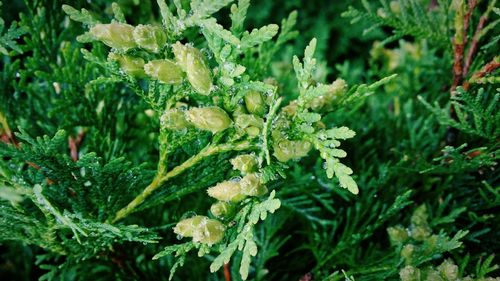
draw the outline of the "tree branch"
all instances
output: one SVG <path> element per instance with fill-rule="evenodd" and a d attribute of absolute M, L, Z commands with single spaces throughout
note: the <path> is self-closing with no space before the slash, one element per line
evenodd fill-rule
<path fill-rule="evenodd" d="M 195 165 L 205 158 L 217 154 L 232 151 L 240 151 L 254 148 L 254 145 L 247 141 L 234 144 L 209 145 L 197 154 L 193 156 L 180 165 L 165 173 L 158 172 L 152 182 L 144 189 L 142 193 L 138 195 L 126 206 L 117 212 L 115 216 L 111 221 L 113 223 L 125 217 L 134 211 L 135 208 L 139 205 L 156 190 L 163 184 L 172 178 L 177 176 Z"/>

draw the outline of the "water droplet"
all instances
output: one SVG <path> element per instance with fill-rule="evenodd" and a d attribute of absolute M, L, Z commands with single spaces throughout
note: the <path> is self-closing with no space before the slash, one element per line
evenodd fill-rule
<path fill-rule="evenodd" d="M 232 182 L 236 182 L 236 183 L 241 181 L 242 178 L 240 177 L 234 177 L 229 180 Z"/>

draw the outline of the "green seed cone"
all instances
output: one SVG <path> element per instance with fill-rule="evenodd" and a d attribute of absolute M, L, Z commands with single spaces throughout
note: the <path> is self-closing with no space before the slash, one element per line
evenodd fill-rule
<path fill-rule="evenodd" d="M 118 23 L 111 23 L 109 24 L 97 24 L 90 29 L 90 33 L 98 40 L 110 47 L 115 48 L 119 50 L 126 51 L 137 46 L 135 42 L 133 37 L 133 33 L 134 27 L 130 25 L 126 24 Z"/>
<path fill-rule="evenodd" d="M 193 237 L 193 241 L 206 244 L 211 245 L 218 243 L 224 236 L 225 226 L 220 222 L 216 220 L 203 216 L 195 216 L 178 222 L 174 229 L 174 233 L 186 237 Z"/>
<path fill-rule="evenodd" d="M 189 127 L 191 125 L 190 124 L 187 120 L 185 115 L 183 111 L 176 109 L 171 109 L 166 111 L 165 111 L 161 117 L 160 122 L 162 128 L 164 128 L 174 130 L 181 130 Z"/>
<path fill-rule="evenodd" d="M 310 108 L 315 111 L 331 111 L 336 103 L 347 90 L 347 83 L 342 79 L 336 79 L 329 87 L 329 91 L 324 95 L 314 98 L 309 104 Z"/>
<path fill-rule="evenodd" d="M 241 182 L 240 180 L 241 191 L 244 195 L 251 196 L 261 196 L 267 193 L 268 191 L 266 187 L 261 182 L 260 176 L 256 173 L 251 173 L 242 178 Z"/>
<path fill-rule="evenodd" d="M 261 93 L 254 91 L 252 91 L 245 95 L 244 99 L 247 111 L 251 113 L 259 116 L 263 116 L 265 114 L 267 110 L 265 102 L 263 98 L 262 97 Z"/>
<path fill-rule="evenodd" d="M 129 75 L 138 78 L 142 78 L 146 77 L 146 72 L 145 74 L 144 67 L 145 63 L 143 59 L 141 58 L 136 58 L 129 56 L 125 55 L 121 55 L 114 53 L 110 53 L 107 57 L 111 60 L 117 61 L 123 71 Z"/>
<path fill-rule="evenodd" d="M 222 223 L 217 220 L 211 219 L 205 217 L 202 221 L 199 228 L 195 229 L 193 233 L 193 241 L 205 244 L 212 245 L 217 243 L 221 241 L 224 236 L 225 227 Z"/>
<path fill-rule="evenodd" d="M 168 84 L 178 84 L 182 82 L 183 78 L 183 74 L 181 70 L 175 63 L 170 60 L 154 60 L 147 63 L 144 67 L 145 73 L 149 76 L 162 82 Z"/>
<path fill-rule="evenodd" d="M 401 226 L 393 226 L 395 227 L 391 227 L 387 228 L 387 230 L 390 240 L 392 244 L 397 245 L 401 244 L 405 242 L 409 239 L 409 235 L 406 229 Z"/>
<path fill-rule="evenodd" d="M 212 86 L 212 79 L 211 75 L 210 70 L 201 52 L 197 49 L 191 46 L 184 45 L 178 42 L 173 45 L 173 51 L 176 58 L 177 63 L 184 72 L 185 70 L 188 80 L 196 92 L 200 94 L 206 95 L 210 94 Z"/>
<path fill-rule="evenodd" d="M 188 46 L 186 46 L 179 42 L 176 42 L 176 43 L 172 45 L 172 50 L 175 56 L 175 59 L 177 63 L 182 70 L 186 72 L 187 68 L 187 52 Z"/>
<path fill-rule="evenodd" d="M 282 140 L 273 146 L 274 152 L 274 156 L 281 162 L 286 162 L 292 159 L 301 158 L 307 155 L 309 151 L 310 151 L 312 147 L 311 143 L 302 140 L 296 141 Z"/>
<path fill-rule="evenodd" d="M 195 216 L 190 218 L 179 221 L 174 228 L 174 233 L 186 237 L 192 237 L 194 232 L 200 225 L 204 217 L 202 216 Z"/>
<path fill-rule="evenodd" d="M 229 127 L 233 123 L 225 111 L 218 107 L 206 107 L 204 108 L 193 108 L 185 112 L 188 119 L 193 125 L 199 129 L 204 130 L 210 131 L 215 134 L 215 133 L 223 131 Z"/>
<path fill-rule="evenodd" d="M 216 199 L 220 201 L 233 202 L 238 202 L 242 201 L 245 197 L 241 190 L 241 186 L 240 186 L 239 182 L 227 181 L 223 181 L 212 187 L 207 190 L 209 196 Z"/>
<path fill-rule="evenodd" d="M 235 117 L 235 125 L 243 129 L 252 126 L 259 128 L 263 128 L 263 123 L 264 123 L 263 119 L 255 115 L 249 114 L 241 114 Z"/>
<path fill-rule="evenodd" d="M 256 168 L 258 163 L 256 158 L 255 155 L 250 154 L 246 154 L 244 155 L 240 155 L 230 160 L 230 162 L 232 165 L 234 170 L 238 170 L 243 173 L 249 173 L 255 171 Z"/>
<path fill-rule="evenodd" d="M 449 259 L 446 259 L 445 261 L 440 264 L 437 268 L 441 276 L 445 277 L 447 281 L 448 280 L 458 280 L 459 274 L 459 270 L 458 266 Z"/>
<path fill-rule="evenodd" d="M 224 218 L 230 215 L 234 212 L 235 208 L 235 205 L 231 203 L 222 201 L 218 201 L 211 206 L 210 210 L 213 215 L 218 218 Z"/>
<path fill-rule="evenodd" d="M 157 54 L 166 43 L 166 35 L 163 30 L 160 26 L 146 25 L 139 25 L 134 28 L 133 35 L 136 44 L 140 47 L 146 50 Z"/>
<path fill-rule="evenodd" d="M 419 269 L 409 265 L 401 269 L 399 273 L 401 281 L 418 281 L 422 280 L 421 277 L 421 273 Z"/>

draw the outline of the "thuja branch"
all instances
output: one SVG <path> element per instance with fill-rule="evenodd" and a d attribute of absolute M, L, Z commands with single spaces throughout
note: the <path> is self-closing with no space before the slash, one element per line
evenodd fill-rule
<path fill-rule="evenodd" d="M 495 5 L 496 1 L 496 0 L 493 1 L 491 1 L 487 9 L 481 17 L 477 26 L 467 53 L 463 70 L 463 77 L 465 78 L 468 73 L 469 70 L 473 60 L 475 54 L 478 48 L 478 44 L 482 36 L 483 34 L 484 36 L 483 29 L 489 17 L 489 15 Z"/>
<path fill-rule="evenodd" d="M 455 23 L 455 34 L 453 38 L 453 53 L 454 57 L 453 70 L 453 81 L 450 90 L 450 94 L 453 96 L 455 92 L 456 88 L 460 83 L 462 79 L 463 69 L 463 60 L 465 44 L 467 40 L 467 35 L 465 30 L 464 23 L 466 17 L 465 12 L 465 5 L 463 1 L 458 4 L 456 8 Z"/>
<path fill-rule="evenodd" d="M 142 203 L 148 197 L 163 184 L 169 180 L 177 176 L 198 163 L 207 157 L 226 152 L 233 151 L 242 151 L 257 148 L 247 140 L 239 143 L 231 144 L 209 145 L 197 154 L 193 156 L 178 166 L 177 166 L 168 172 L 164 173 L 159 170 L 155 177 L 149 185 L 125 207 L 118 211 L 115 216 L 111 221 L 113 223 L 125 217 L 134 211 L 136 207 Z"/>

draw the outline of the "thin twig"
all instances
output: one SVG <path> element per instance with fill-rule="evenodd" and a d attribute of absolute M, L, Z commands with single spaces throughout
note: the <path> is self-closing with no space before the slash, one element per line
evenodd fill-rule
<path fill-rule="evenodd" d="M 78 137 L 72 138 L 74 137 L 69 136 L 68 141 L 68 145 L 70 150 L 70 154 L 73 161 L 77 162 L 79 157 L 78 154 L 79 146 L 83 140 L 85 133 L 85 131 L 81 131 L 77 136 Z"/>
<path fill-rule="evenodd" d="M 229 263 L 225 263 L 227 264 L 224 264 L 224 273 L 225 281 L 231 281 L 231 275 L 229 265 Z"/>
<path fill-rule="evenodd" d="M 455 17 L 455 34 L 453 38 L 453 53 L 454 57 L 453 70 L 453 81 L 450 90 L 450 94 L 452 97 L 455 93 L 456 87 L 460 84 L 462 80 L 463 68 L 463 63 L 464 49 L 467 35 L 464 29 L 464 19 L 465 17 L 463 4 L 459 7 L 457 7 L 457 11 Z"/>
<path fill-rule="evenodd" d="M 464 79 L 467 75 L 473 60 L 475 54 L 477 50 L 479 41 L 481 36 L 481 32 L 484 27 L 486 22 L 488 19 L 489 12 L 485 12 L 481 17 L 477 26 L 467 53 L 463 70 L 462 75 Z"/>
<path fill-rule="evenodd" d="M 470 19 L 475 8 L 477 4 L 477 0 L 469 0 L 468 3 L 468 9 L 465 15 L 464 20 L 464 31 L 466 34 L 469 26 Z"/>
<path fill-rule="evenodd" d="M 498 57 L 494 57 L 491 61 L 486 64 L 479 70 L 474 73 L 469 80 L 465 82 L 463 86 L 467 90 L 470 86 L 471 83 L 473 83 L 479 79 L 486 76 L 487 74 L 491 73 L 497 69 L 500 68 L 500 56 L 496 56 Z"/>
<path fill-rule="evenodd" d="M 4 132 L 0 134 L 0 140 L 4 142 L 5 143 L 13 143 L 17 148 L 19 144 L 18 143 L 16 139 L 9 126 L 7 119 L 3 113 L 4 112 L 0 112 L 0 129 L 4 130 L 2 131 Z"/>
<path fill-rule="evenodd" d="M 178 166 L 166 173 L 157 173 L 151 183 L 126 206 L 117 212 L 115 216 L 111 221 L 113 223 L 125 217 L 134 211 L 135 208 L 139 205 L 156 190 L 166 182 L 184 172 L 198 163 L 207 157 L 221 153 L 232 151 L 239 151 L 252 149 L 256 146 L 247 141 L 234 144 L 209 145 L 197 154 L 193 156 Z"/>

